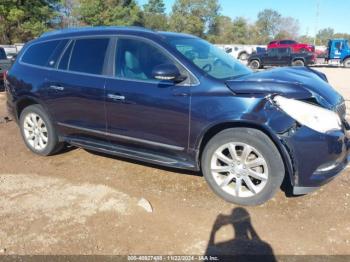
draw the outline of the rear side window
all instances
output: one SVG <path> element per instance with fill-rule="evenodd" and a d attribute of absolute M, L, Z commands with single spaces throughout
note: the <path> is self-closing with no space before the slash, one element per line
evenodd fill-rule
<path fill-rule="evenodd" d="M 51 67 L 55 67 L 58 61 L 60 56 L 68 41 L 69 40 L 65 39 L 63 41 L 62 39 L 55 49 L 53 53 L 50 57 L 47 66 Z"/>
<path fill-rule="evenodd" d="M 68 68 L 69 61 L 73 46 L 73 42 L 74 44 L 73 40 L 66 49 L 61 59 L 59 64 L 58 69 L 65 70 Z"/>
<path fill-rule="evenodd" d="M 107 49 L 109 42 L 109 38 L 98 38 L 94 39 L 90 38 L 88 39 L 80 39 L 75 41 L 71 56 L 69 60 L 69 65 L 68 70 L 73 71 L 94 74 L 102 74 L 105 57 Z M 62 58 L 66 59 L 65 57 Z"/>
<path fill-rule="evenodd" d="M 35 44 L 29 47 L 25 52 L 21 60 L 26 63 L 39 66 L 46 66 L 48 63 L 49 59 L 57 47 L 60 42 L 60 40 L 55 40 L 57 41 L 51 41 Z"/>

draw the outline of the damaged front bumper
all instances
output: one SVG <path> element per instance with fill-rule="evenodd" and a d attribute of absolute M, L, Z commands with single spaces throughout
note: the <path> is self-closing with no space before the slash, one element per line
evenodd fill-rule
<path fill-rule="evenodd" d="M 299 126 L 293 130 L 295 131 L 278 136 L 289 155 L 292 165 L 293 171 L 292 182 L 294 194 L 305 194 L 314 191 L 319 187 L 327 183 L 342 172 L 346 167 L 350 159 L 349 158 L 350 138 L 349 133 L 345 128 L 341 131 L 336 131 L 323 134 L 304 126 Z"/>
<path fill-rule="evenodd" d="M 319 132 L 299 123 L 290 116 L 279 109 L 269 97 L 268 99 L 270 103 L 266 105 L 266 117 L 268 120 L 266 124 L 277 136 L 277 142 L 279 145 L 293 189 L 293 193 L 297 195 L 308 193 L 318 189 L 321 186 L 329 182 L 342 172 L 348 165 L 350 158 L 350 126 L 345 119 L 345 110 L 338 112 L 342 120 L 342 129 L 323 133 Z"/>

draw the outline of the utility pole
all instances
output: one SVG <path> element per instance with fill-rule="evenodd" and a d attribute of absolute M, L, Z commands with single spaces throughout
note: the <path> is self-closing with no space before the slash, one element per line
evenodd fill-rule
<path fill-rule="evenodd" d="M 315 27 L 314 45 L 318 44 L 317 43 L 317 39 L 318 27 L 319 22 L 320 10 L 320 0 L 315 0 L 317 1 L 316 4 L 316 12 Z"/>

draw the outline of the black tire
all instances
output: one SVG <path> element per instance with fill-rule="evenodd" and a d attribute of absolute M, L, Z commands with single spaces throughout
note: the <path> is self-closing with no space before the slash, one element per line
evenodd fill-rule
<path fill-rule="evenodd" d="M 292 66 L 305 66 L 305 64 L 303 60 L 299 59 L 296 60 L 295 59 L 292 63 Z"/>
<path fill-rule="evenodd" d="M 345 68 L 350 68 L 350 58 L 346 58 L 348 59 L 345 59 L 343 63 Z"/>
<path fill-rule="evenodd" d="M 63 148 L 64 144 L 59 142 L 59 138 L 50 118 L 47 114 L 44 109 L 41 105 L 35 104 L 36 105 L 31 105 L 27 107 L 21 112 L 20 119 L 19 124 L 20 122 L 20 128 L 22 137 L 25 143 L 29 150 L 36 154 L 43 156 L 47 156 L 55 154 L 59 152 Z M 24 124 L 25 119 L 28 115 L 33 113 L 39 116 L 42 120 L 47 130 L 46 134 L 47 138 L 47 142 L 45 148 L 39 150 L 34 148 L 28 141 L 25 135 Z"/>
<path fill-rule="evenodd" d="M 205 147 L 202 154 L 201 163 L 202 172 L 211 189 L 219 196 L 228 202 L 240 205 L 258 205 L 263 203 L 272 198 L 281 185 L 285 176 L 285 169 L 283 161 L 277 148 L 267 135 L 258 130 L 250 128 L 230 128 L 232 129 L 227 129 L 219 133 L 212 138 Z M 226 144 L 231 142 L 244 143 L 258 150 L 266 161 L 268 173 L 266 183 L 261 191 L 252 196 L 244 197 L 238 197 L 223 190 L 214 179 L 214 176 L 211 171 L 211 161 L 217 149 Z M 249 188 L 245 185 L 246 188 Z"/>
<path fill-rule="evenodd" d="M 244 52 L 240 54 L 239 54 L 238 58 L 239 60 L 244 61 L 248 60 L 249 55 L 247 54 L 249 53 Z"/>
<path fill-rule="evenodd" d="M 255 60 L 250 61 L 249 63 L 249 67 L 255 70 L 259 69 L 261 68 L 261 64 L 259 60 L 253 59 Z"/>

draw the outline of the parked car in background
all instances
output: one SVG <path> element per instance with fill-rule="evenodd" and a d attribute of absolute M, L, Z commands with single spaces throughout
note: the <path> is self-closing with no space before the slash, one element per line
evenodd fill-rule
<path fill-rule="evenodd" d="M 315 48 L 315 52 L 314 52 L 317 58 L 326 58 L 327 56 L 327 47 L 325 46 L 316 46 Z"/>
<path fill-rule="evenodd" d="M 20 52 L 24 45 L 23 43 L 16 43 L 13 45 L 17 48 L 16 49 L 17 54 Z"/>
<path fill-rule="evenodd" d="M 262 53 L 256 53 L 251 55 L 248 60 L 248 65 L 253 69 L 258 69 L 262 68 L 266 66 L 306 66 L 314 64 L 316 60 L 315 54 L 311 53 L 293 53 L 291 48 L 269 48 L 266 52 Z"/>
<path fill-rule="evenodd" d="M 266 48 L 266 46 L 250 45 L 239 45 L 231 44 L 229 45 L 215 45 L 218 47 L 223 50 L 227 53 L 231 55 L 233 57 L 242 61 L 247 61 L 248 57 L 253 53 L 257 51 L 257 48 Z"/>
<path fill-rule="evenodd" d="M 2 47 L 5 51 L 7 58 L 10 59 L 15 55 L 17 54 L 17 50 L 16 46 L 12 45 L 0 45 L 0 47 Z"/>
<path fill-rule="evenodd" d="M 332 63 L 337 63 L 342 64 L 345 68 L 350 68 L 350 47 L 349 40 L 347 39 L 332 39 L 330 40 L 329 40 L 325 58 L 327 63 L 331 64 Z"/>
<path fill-rule="evenodd" d="M 96 27 L 58 31 L 46 34 L 27 44 L 6 75 L 7 108 L 18 124 L 25 144 L 33 152 L 44 157 L 59 152 L 66 143 L 87 149 L 175 168 L 201 171 L 214 192 L 227 201 L 242 205 L 258 205 L 270 199 L 280 187 L 285 178 L 292 186 L 295 194 L 304 194 L 314 190 L 331 180 L 347 166 L 349 150 L 349 126 L 345 118 L 346 110 L 343 98 L 328 84 L 326 75 L 306 67 L 280 68 L 258 72 L 254 72 L 221 50 L 201 39 L 190 35 L 152 31 L 138 28 Z"/>
<path fill-rule="evenodd" d="M 315 46 L 313 45 L 303 43 L 299 43 L 293 40 L 276 40 L 271 42 L 270 42 L 267 47 L 268 49 L 275 48 L 291 48 L 292 52 L 298 53 L 303 52 L 315 52 Z"/>
<path fill-rule="evenodd" d="M 3 91 L 4 89 L 4 73 L 8 70 L 11 65 L 11 61 L 8 59 L 6 54 L 4 48 L 0 47 L 0 91 Z"/>

